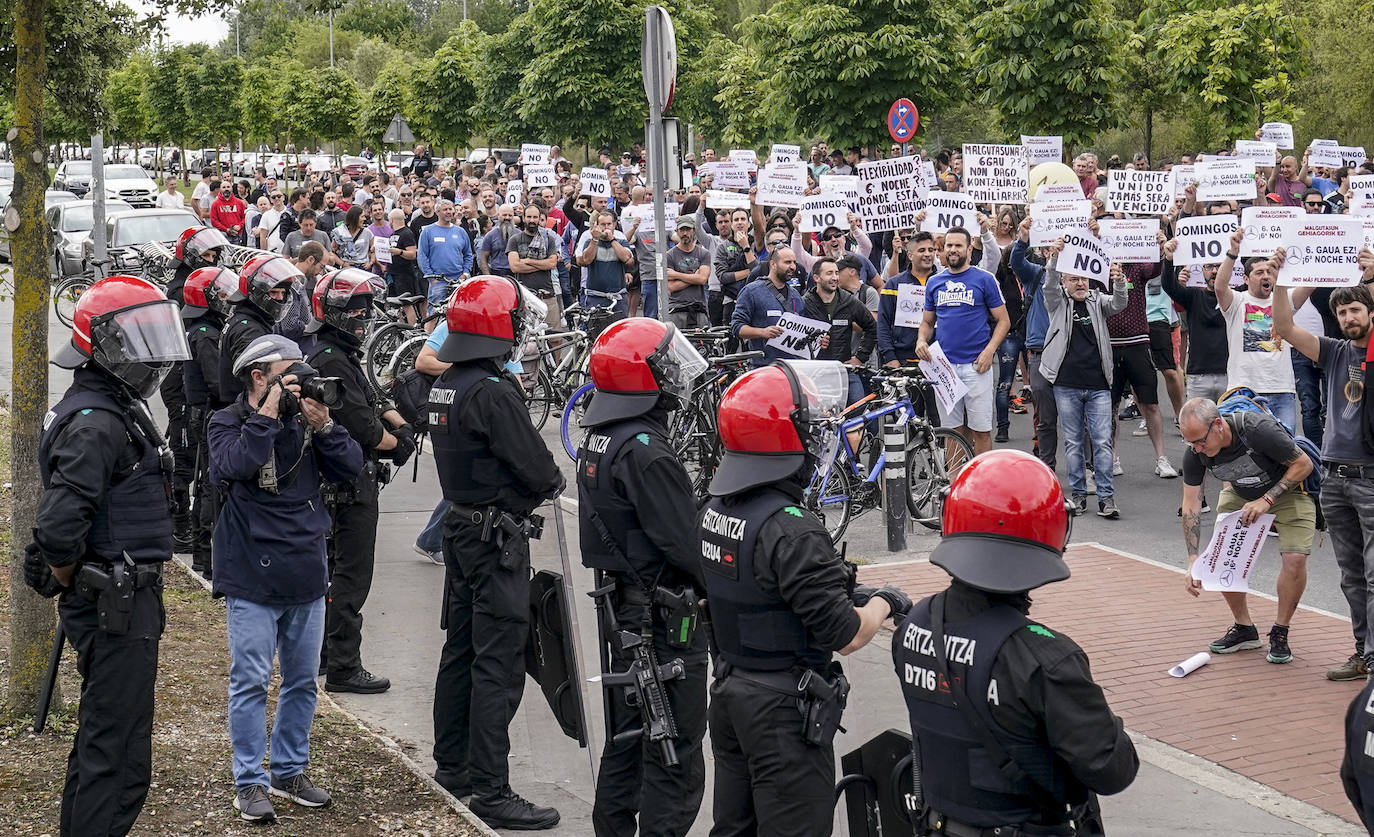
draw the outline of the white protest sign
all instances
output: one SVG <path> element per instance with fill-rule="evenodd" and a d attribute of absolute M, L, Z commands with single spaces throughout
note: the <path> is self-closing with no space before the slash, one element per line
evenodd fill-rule
<path fill-rule="evenodd" d="M 589 168 L 583 168 L 579 174 L 581 189 L 580 194 L 589 196 L 606 198 L 610 196 L 609 176 L 605 169 Z"/>
<path fill-rule="evenodd" d="M 858 163 L 858 174 L 861 179 L 859 202 L 859 214 L 863 221 L 864 230 L 869 233 L 916 227 L 916 216 L 926 205 L 926 196 L 931 184 L 927 183 L 921 171 L 920 158 L 915 156 L 905 156 Z"/>
<path fill-rule="evenodd" d="M 1190 287 L 1202 288 L 1206 287 L 1206 283 L 1203 271 L 1203 265 L 1199 263 L 1186 266 L 1186 279 L 1185 286 Z"/>
<path fill-rule="evenodd" d="M 1257 167 L 1265 167 L 1274 166 L 1277 161 L 1277 147 L 1276 143 L 1262 140 L 1258 141 L 1252 140 L 1237 140 L 1235 150 L 1236 158 L 1253 160 Z"/>
<path fill-rule="evenodd" d="M 1205 201 L 1232 199 L 1254 199 L 1256 194 L 1254 161 L 1235 158 L 1225 158 L 1218 160 L 1199 163 L 1194 167 L 1198 182 L 1197 199 Z"/>
<path fill-rule="evenodd" d="M 934 390 L 942 412 L 948 415 L 968 392 L 968 388 L 959 376 L 937 341 L 929 344 L 930 361 L 918 360 L 918 366 L 931 384 Z"/>
<path fill-rule="evenodd" d="M 545 145 L 526 143 L 521 145 L 519 161 L 523 165 L 539 164 L 543 164 L 548 162 L 551 149 L 551 145 Z"/>
<path fill-rule="evenodd" d="M 1248 591 L 1248 579 L 1263 546 L 1267 532 L 1274 519 L 1273 514 L 1261 514 L 1250 526 L 1242 526 L 1240 522 L 1242 511 L 1237 511 L 1217 516 L 1213 536 L 1195 561 L 1190 571 L 1192 577 L 1200 581 L 1205 591 L 1242 592 Z"/>
<path fill-rule="evenodd" d="M 733 192 L 715 189 L 708 189 L 705 193 L 707 206 L 713 209 L 751 209 L 750 198 L 747 193 Z"/>
<path fill-rule="evenodd" d="M 1027 202 L 1029 171 L 1025 149 L 1019 145 L 963 144 L 964 179 L 962 184 L 965 192 L 979 203 L 1012 203 L 1023 204 Z"/>
<path fill-rule="evenodd" d="M 1171 183 L 1173 178 L 1169 172 L 1163 172 L 1123 169 L 1113 169 L 1108 171 L 1107 204 L 1110 211 L 1144 215 L 1162 215 L 1168 212 L 1173 202 Z"/>
<path fill-rule="evenodd" d="M 1282 245 L 1284 224 L 1288 219 L 1297 218 L 1306 213 L 1298 207 L 1272 206 L 1252 206 L 1242 209 L 1240 223 L 1245 232 L 1238 253 L 1243 258 L 1258 256 L 1269 256 Z"/>
<path fill-rule="evenodd" d="M 978 227 L 976 203 L 965 193 L 934 191 L 927 196 L 926 215 L 921 225 L 921 231 L 936 234 L 942 234 L 954 227 L 962 227 L 972 232 Z"/>
<path fill-rule="evenodd" d="M 397 236 L 392 236 L 375 247 L 375 255 L 376 261 L 380 264 L 391 264 L 393 259 L 391 248 L 397 245 Z"/>
<path fill-rule="evenodd" d="M 1021 135 L 1021 143 L 1026 152 L 1029 167 L 1048 162 L 1062 162 L 1063 157 L 1061 136 L 1037 136 Z"/>
<path fill-rule="evenodd" d="M 1349 214 L 1354 216 L 1365 217 L 1374 215 L 1374 193 L 1364 192 L 1360 193 L 1352 194 L 1348 204 Z"/>
<path fill-rule="evenodd" d="M 846 197 L 851 212 L 858 214 L 860 210 L 859 200 L 860 180 L 859 175 L 846 175 L 822 174 L 819 180 L 821 194 L 841 194 Z"/>
<path fill-rule="evenodd" d="M 1109 284 L 1110 266 L 1111 262 L 1103 242 L 1093 236 L 1089 230 L 1082 228 L 1066 232 L 1063 237 L 1066 244 L 1057 259 L 1057 268 L 1060 273 L 1087 277 L 1104 285 Z"/>
<path fill-rule="evenodd" d="M 1087 227 L 1092 212 L 1092 201 L 1080 198 L 1072 201 L 1042 202 L 1038 201 L 1030 205 L 1030 214 L 1032 219 L 1029 242 L 1032 247 L 1047 246 L 1051 245 L 1067 231 Z"/>
<path fill-rule="evenodd" d="M 922 179 L 926 189 L 930 190 L 939 188 L 939 180 L 933 162 L 927 159 L 922 159 L 919 166 Z"/>
<path fill-rule="evenodd" d="M 1262 141 L 1274 143 L 1278 149 L 1294 149 L 1293 127 L 1290 123 L 1280 122 L 1267 122 L 1262 125 L 1260 139 Z"/>
<path fill-rule="evenodd" d="M 828 333 L 830 329 L 830 323 L 805 317 L 789 312 L 784 312 L 776 324 L 784 330 L 782 334 L 769 340 L 766 345 L 798 358 L 811 359 L 814 355 L 819 336 Z"/>
<path fill-rule="evenodd" d="M 1187 187 L 1197 182 L 1195 165 L 1173 165 L 1170 172 L 1173 182 L 1173 197 L 1178 198 L 1184 196 Z"/>
<path fill-rule="evenodd" d="M 1361 216 L 1363 232 L 1363 247 L 1374 250 L 1374 216 Z"/>
<path fill-rule="evenodd" d="M 519 205 L 523 196 L 524 186 L 523 182 L 519 180 L 514 180 L 507 183 L 504 199 L 505 205 L 515 206 Z"/>
<path fill-rule="evenodd" d="M 805 233 L 822 231 L 829 227 L 835 227 L 847 231 L 850 227 L 848 216 L 849 211 L 847 197 L 832 193 L 808 196 L 802 200 L 799 213 L 799 231 Z"/>
<path fill-rule="evenodd" d="M 1353 174 L 1349 176 L 1349 185 L 1352 196 L 1365 195 L 1374 195 L 1374 174 Z"/>
<path fill-rule="evenodd" d="M 770 164 L 795 161 L 800 161 L 800 145 L 794 145 L 774 143 L 771 147 L 769 158 Z"/>
<path fill-rule="evenodd" d="M 554 167 L 546 164 L 526 165 L 523 171 L 525 181 L 531 190 L 540 188 L 556 186 L 557 180 Z"/>
<path fill-rule="evenodd" d="M 758 163 L 756 150 L 751 149 L 734 149 L 729 152 L 728 160 L 738 163 L 744 167 L 746 171 L 752 172 L 758 170 Z"/>
<path fill-rule="evenodd" d="M 1348 215 L 1304 215 L 1284 222 L 1283 245 L 1286 251 L 1286 258 L 1278 276 L 1277 284 L 1284 286 L 1320 286 L 1335 287 L 1352 286 L 1359 283 L 1361 275 L 1357 257 L 1363 243 L 1364 227 L 1362 218 Z"/>
<path fill-rule="evenodd" d="M 757 186 L 756 200 L 760 205 L 799 208 L 807 188 L 807 165 L 800 161 L 772 163 L 759 170 Z"/>
<path fill-rule="evenodd" d="M 713 168 L 713 185 L 718 188 L 747 190 L 750 186 L 749 172 L 747 168 L 736 160 L 717 161 Z"/>
<path fill-rule="evenodd" d="M 1041 184 L 1041 186 L 1036 190 L 1035 202 L 1050 202 L 1085 199 L 1082 188 L 1077 184 Z"/>
<path fill-rule="evenodd" d="M 1202 216 L 1179 219 L 1176 226 L 1177 247 L 1174 256 L 1174 265 L 1220 263 L 1230 248 L 1230 238 L 1238 226 L 1237 216 L 1233 214 Z"/>
<path fill-rule="evenodd" d="M 1309 150 L 1308 161 L 1309 166 L 1334 167 L 1339 167 L 1343 164 L 1343 160 L 1339 145 L 1333 140 L 1314 140 Z"/>
<path fill-rule="evenodd" d="M 1338 151 L 1341 158 L 1341 166 L 1349 168 L 1357 168 L 1362 165 L 1367 160 L 1364 146 L 1338 146 Z"/>
<path fill-rule="evenodd" d="M 1100 238 L 1112 263 L 1136 263 L 1151 264 L 1160 261 L 1160 247 L 1158 241 L 1161 221 L 1155 219 L 1103 219 L 1098 222 Z"/>
<path fill-rule="evenodd" d="M 922 323 L 925 298 L 925 286 L 916 281 L 898 285 L 894 324 L 899 327 L 912 328 L 918 328 Z"/>

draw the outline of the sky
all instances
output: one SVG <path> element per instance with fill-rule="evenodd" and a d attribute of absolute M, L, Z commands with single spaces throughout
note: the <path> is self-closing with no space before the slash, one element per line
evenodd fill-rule
<path fill-rule="evenodd" d="M 166 44 L 190 44 L 197 43 L 218 44 L 229 31 L 229 26 L 225 18 L 217 13 L 193 18 L 181 16 L 169 16 L 164 23 L 167 36 Z M 152 9 L 153 4 L 144 0 L 126 0 L 135 10 L 145 13 Z"/>

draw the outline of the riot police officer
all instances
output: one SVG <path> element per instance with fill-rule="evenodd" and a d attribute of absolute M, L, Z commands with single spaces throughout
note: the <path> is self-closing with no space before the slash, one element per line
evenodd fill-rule
<path fill-rule="evenodd" d="M 473 795 L 468 808 L 494 828 L 545 829 L 558 824 L 558 811 L 526 801 L 509 787 L 509 726 L 523 693 L 530 583 L 528 539 L 539 535 L 541 520 L 532 511 L 561 491 L 565 483 L 553 458 L 530 421 L 519 381 L 503 370 L 544 315 L 541 303 L 510 278 L 478 275 L 457 287 L 445 313 L 449 332 L 436 357 L 452 365 L 431 388 L 428 424 L 443 495 L 451 504 L 444 521 L 445 593 L 441 626 L 447 631 L 436 680 L 434 710 L 436 779 L 456 796 Z"/>
<path fill-rule="evenodd" d="M 725 453 L 709 488 L 713 496 L 700 516 L 699 541 L 716 656 L 708 721 L 716 764 L 713 835 L 828 835 L 831 831 L 835 779 L 833 741 L 847 697 L 848 682 L 832 652 L 848 654 L 868 644 L 889 614 L 901 618 L 911 601 L 901 590 L 890 586 L 855 599 L 854 568 L 839 557 L 820 521 L 800 505 L 823 440 L 812 423 L 839 413 L 845 405 L 849 382 L 843 365 L 834 361 L 782 361 L 741 376 L 721 397 L 718 426 Z"/>
<path fill-rule="evenodd" d="M 399 467 L 415 452 L 414 432 L 390 403 L 381 401 L 364 375 L 361 363 L 361 342 L 374 313 L 373 298 L 382 287 L 375 274 L 356 268 L 348 268 L 320 276 L 310 295 L 314 320 L 306 330 L 316 334 L 316 344 L 306 355 L 308 363 L 323 377 L 338 379 L 341 403 L 333 406 L 332 413 L 367 454 L 363 470 L 351 484 L 326 484 L 321 490 L 333 522 L 327 542 L 330 576 L 326 608 L 323 656 L 326 666 L 326 691 L 368 694 L 385 692 L 391 684 L 387 678 L 373 675 L 362 664 L 360 652 L 363 617 L 361 612 L 370 590 L 374 570 L 380 487 L 388 480 L 391 466 L 379 460 L 384 457 Z"/>
<path fill-rule="evenodd" d="M 179 553 L 194 552 L 194 525 L 190 500 L 190 491 L 194 476 L 194 443 L 189 418 L 189 407 L 185 398 L 182 363 L 174 365 L 160 387 L 160 392 L 168 417 L 167 440 L 175 457 L 175 463 L 170 500 L 173 514 L 175 549 Z M 184 305 L 183 288 L 192 271 L 216 264 L 224 246 L 230 244 L 219 230 L 209 227 L 188 227 L 179 237 L 174 249 L 175 271 L 166 288 L 166 296 L 179 305 Z"/>
<path fill-rule="evenodd" d="M 1374 734 L 1374 679 L 1371 679 L 1350 704 L 1345 719 L 1345 754 L 1339 771 L 1346 794 L 1365 827 L 1370 833 L 1374 833 L 1374 755 L 1370 754 L 1369 742 Z"/>
<path fill-rule="evenodd" d="M 678 408 L 708 364 L 674 326 L 644 317 L 612 323 L 597 339 L 590 353 L 589 369 L 595 392 L 581 423 L 589 428 L 578 454 L 579 527 L 582 564 L 597 571 L 602 637 L 614 658 L 603 674 L 656 667 L 671 660 L 681 660 L 680 675 L 654 685 L 667 697 L 667 716 L 676 725 L 666 743 L 650 740 L 649 730 L 667 719 L 641 718 L 652 702 L 640 700 L 633 706 L 634 689 L 607 689 L 607 730 L 592 815 L 595 833 L 601 837 L 635 834 L 647 835 L 686 835 L 695 819 L 704 790 L 704 760 L 701 745 L 706 725 L 707 646 L 704 632 L 696 630 L 701 571 L 695 548 L 695 499 L 691 483 L 668 438 L 668 411 Z"/>
<path fill-rule="evenodd" d="M 930 559 L 954 577 L 948 589 L 916 604 L 893 636 L 893 657 L 911 719 L 916 770 L 920 771 L 924 809 L 918 814 L 931 834 L 1089 835 L 1102 833 L 1095 793 L 1117 793 L 1132 783 L 1139 766 L 1134 747 L 1091 676 L 1087 656 L 1070 638 L 1029 618 L 1030 590 L 1069 577 L 1069 569 L 1061 557 L 1069 536 L 1072 511 L 1052 470 L 1025 451 L 999 450 L 976 457 L 954 478 L 943 511 L 943 538 Z"/>
<path fill-rule="evenodd" d="M 82 679 L 78 729 L 69 760 L 61 808 L 60 833 L 124 835 L 131 829 L 143 805 L 151 776 L 151 743 L 158 646 L 162 630 L 162 565 L 172 554 L 172 521 L 166 500 L 173 459 L 146 405 L 173 363 L 190 358 L 176 305 L 151 284 L 133 276 L 115 275 L 95 283 L 80 297 L 74 314 L 72 340 L 54 356 L 53 364 L 74 370 L 72 386 L 45 418 L 39 448 L 43 492 L 25 562 L 26 583 L 45 596 L 60 595 L 58 610 L 63 630 L 76 650 Z"/>
<path fill-rule="evenodd" d="M 304 280 L 303 274 L 288 258 L 265 255 L 248 260 L 239 273 L 239 287 L 231 298 L 233 307 L 221 335 L 219 380 L 222 395 L 232 402 L 242 394 L 242 383 L 232 372 L 232 361 L 257 338 L 273 331 L 273 327 L 287 312 L 292 286 Z"/>
<path fill-rule="evenodd" d="M 229 405 L 219 386 L 219 343 L 222 330 L 231 307 L 228 300 L 238 287 L 239 276 L 227 268 L 203 267 L 190 274 L 182 288 L 183 304 L 181 316 L 186 322 L 186 334 L 192 360 L 182 366 L 183 396 L 188 409 L 187 424 L 192 448 L 191 511 L 191 541 L 192 569 L 207 579 L 212 578 L 211 537 L 216 514 L 214 492 L 209 481 L 209 455 L 206 427 L 210 414 Z"/>

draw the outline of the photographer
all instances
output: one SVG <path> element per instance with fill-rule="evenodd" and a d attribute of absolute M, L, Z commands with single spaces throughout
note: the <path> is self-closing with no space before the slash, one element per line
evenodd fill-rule
<path fill-rule="evenodd" d="M 301 395 L 300 379 L 313 375 L 293 341 L 279 335 L 263 335 L 246 348 L 232 365 L 245 390 L 234 404 L 214 414 L 208 428 L 211 479 L 221 488 L 223 504 L 214 533 L 214 591 L 226 597 L 230 657 L 228 718 L 237 793 L 234 806 L 244 820 L 261 822 L 276 818 L 267 793 L 287 797 L 306 807 L 321 807 L 331 800 L 303 774 L 309 760 L 309 733 L 316 702 L 316 675 L 323 632 L 327 575 L 325 539 L 331 525 L 321 500 L 321 479 L 347 483 L 361 472 L 364 460 L 358 444 L 319 401 Z M 261 766 L 266 746 L 266 705 L 275 654 L 279 657 L 282 681 L 272 733 L 270 778 Z"/>
<path fill-rule="evenodd" d="M 292 285 L 303 280 L 303 274 L 288 258 L 277 256 L 260 256 L 249 260 L 239 273 L 239 287 L 229 300 L 234 306 L 221 335 L 219 379 L 222 396 L 229 399 L 237 398 L 243 391 L 241 382 L 232 371 L 231 364 L 246 348 L 260 337 L 273 331 L 274 327 L 283 320 L 289 309 Z"/>
<path fill-rule="evenodd" d="M 415 452 L 414 432 L 390 402 L 379 402 L 361 367 L 361 343 L 373 314 L 373 297 L 381 288 L 379 277 L 365 270 L 348 268 L 321 276 L 312 290 L 311 305 L 314 320 L 308 330 L 316 332 L 317 340 L 307 359 L 320 375 L 337 380 L 338 402 L 335 406 L 338 419 L 365 450 L 367 462 L 356 479 L 325 485 L 324 498 L 333 520 L 328 541 L 329 587 L 324 654 L 326 691 L 371 694 L 388 690 L 389 679 L 375 676 L 363 667 L 360 652 L 363 608 L 372 584 L 379 510 L 379 488 L 389 480 L 391 466 L 378 461 L 384 457 L 399 467 Z"/>

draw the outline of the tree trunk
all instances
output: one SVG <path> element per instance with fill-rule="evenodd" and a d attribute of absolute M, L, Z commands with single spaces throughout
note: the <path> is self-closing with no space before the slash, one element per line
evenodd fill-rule
<path fill-rule="evenodd" d="M 1153 109 L 1147 106 L 1144 113 L 1144 153 L 1149 161 L 1154 164 L 1154 157 L 1152 151 L 1153 127 Z"/>
<path fill-rule="evenodd" d="M 12 141 L 16 178 L 13 200 L 19 211 L 17 228 L 11 228 L 12 267 L 15 290 L 14 307 L 11 439 L 13 500 L 11 524 L 10 589 L 10 675 L 6 702 L 14 714 L 32 714 L 41 686 L 56 624 L 52 602 L 37 595 L 26 585 L 23 575 L 23 559 L 41 493 L 37 446 L 43 418 L 48 409 L 48 315 L 49 283 L 46 229 L 44 222 L 44 193 L 48 183 L 46 149 L 43 134 L 43 97 L 46 80 L 45 38 L 46 0 L 18 0 L 15 12 L 16 78 L 15 125 Z M 55 695 L 53 707 L 60 706 L 60 699 Z"/>

